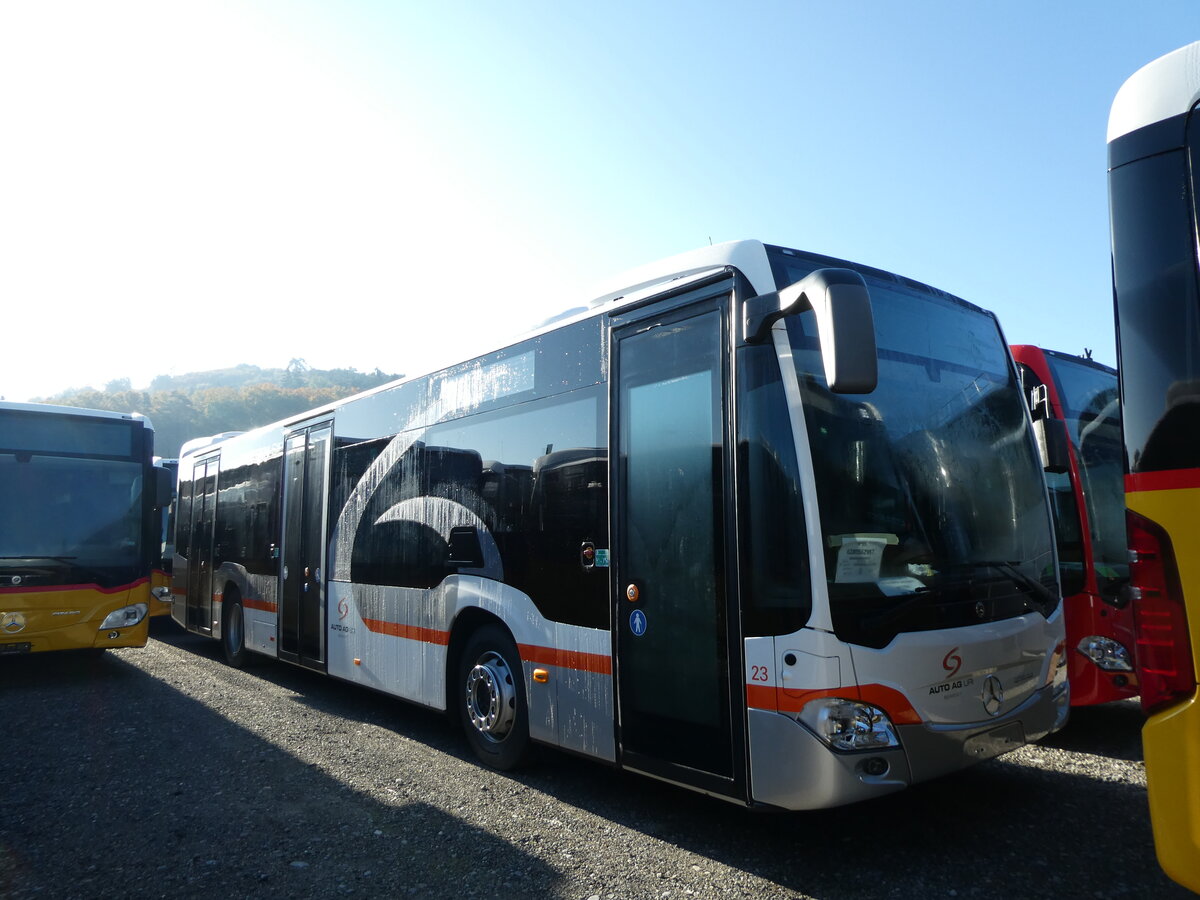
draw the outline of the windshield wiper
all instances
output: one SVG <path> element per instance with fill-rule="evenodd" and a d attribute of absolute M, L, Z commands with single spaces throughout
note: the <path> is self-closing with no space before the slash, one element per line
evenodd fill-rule
<path fill-rule="evenodd" d="M 1059 599 L 1055 592 L 1048 588 L 1040 581 L 1017 568 L 1019 561 L 997 560 L 971 560 L 961 565 L 964 567 L 990 568 L 1012 579 L 1018 586 L 1037 600 L 1036 607 L 1043 615 L 1047 615 L 1055 606 Z"/>
<path fill-rule="evenodd" d="M 50 569 L 44 563 L 48 562 L 62 564 L 69 572 L 75 572 L 90 578 L 99 583 L 105 580 L 104 573 L 95 567 L 75 564 L 79 556 L 55 555 L 31 555 L 27 556 L 0 556 L 0 562 L 18 562 L 27 564 L 31 568 Z"/>
<path fill-rule="evenodd" d="M 892 624 L 903 616 L 914 607 L 928 604 L 931 592 L 928 586 L 923 586 L 901 602 L 884 610 L 878 614 L 863 617 L 862 622 L 866 627 L 873 629 Z"/>
<path fill-rule="evenodd" d="M 63 562 L 71 561 L 77 559 L 77 556 L 59 556 L 37 555 L 31 555 L 27 556 L 0 556 L 0 560 L 18 560 L 22 561 L 49 560 Z"/>

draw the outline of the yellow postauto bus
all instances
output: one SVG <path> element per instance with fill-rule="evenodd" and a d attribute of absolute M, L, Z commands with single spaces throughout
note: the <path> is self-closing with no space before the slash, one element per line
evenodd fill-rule
<path fill-rule="evenodd" d="M 1197 225 L 1200 209 L 1200 41 L 1150 63 L 1130 77 L 1114 99 L 1108 126 L 1109 179 L 1115 304 L 1126 464 L 1126 501 L 1129 526 L 1131 595 L 1136 636 L 1135 653 L 1142 703 L 1149 717 L 1143 732 L 1150 810 L 1159 861 L 1168 875 L 1193 891 L 1200 891 L 1200 705 L 1197 694 L 1200 623 L 1200 272 Z"/>
<path fill-rule="evenodd" d="M 161 552 L 159 497 L 170 497 L 166 471 L 153 465 L 153 428 L 143 416 L 36 404 L 0 403 L 0 655 L 57 650 L 144 646 L 147 639 L 151 565 Z"/>

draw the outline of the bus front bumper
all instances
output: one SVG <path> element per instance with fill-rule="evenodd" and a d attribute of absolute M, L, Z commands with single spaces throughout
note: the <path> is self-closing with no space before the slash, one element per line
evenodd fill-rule
<path fill-rule="evenodd" d="M 1193 892 L 1200 893 L 1200 697 L 1194 695 L 1186 701 L 1150 716 L 1142 732 L 1150 815 L 1158 861 L 1168 876 Z"/>
<path fill-rule="evenodd" d="M 97 629 L 98 621 L 84 622 L 58 629 L 30 634 L 19 634 L 0 637 L 0 655 L 97 648 L 145 647 L 148 636 L 148 617 L 137 624 L 121 628 Z"/>
<path fill-rule="evenodd" d="M 753 802 L 793 810 L 819 809 L 848 804 L 892 793 L 913 784 L 952 772 L 1035 741 L 1064 726 L 1069 713 L 1070 697 L 1066 683 L 1043 688 L 1000 719 L 957 726 L 909 725 L 896 727 L 901 747 L 850 753 L 834 752 L 794 718 L 768 710 L 750 709 L 748 719 L 751 756 L 751 790 Z"/>

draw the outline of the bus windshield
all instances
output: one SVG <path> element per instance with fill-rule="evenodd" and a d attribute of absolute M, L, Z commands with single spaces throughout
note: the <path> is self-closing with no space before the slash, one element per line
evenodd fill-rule
<path fill-rule="evenodd" d="M 1123 486 L 1124 459 L 1116 373 L 1047 351 L 1045 355 L 1055 379 L 1063 416 L 1078 459 L 1078 475 L 1088 517 L 1094 563 L 1099 589 L 1102 595 L 1109 595 L 1128 578 L 1128 567 Z"/>
<path fill-rule="evenodd" d="M 142 535 L 143 467 L 138 462 L 6 452 L 0 452 L 0 495 L 6 498 L 0 506 L 0 569 L 18 565 L 27 573 L 33 565 L 46 574 L 32 583 L 96 583 L 102 587 L 126 583 L 143 558 Z"/>
<path fill-rule="evenodd" d="M 914 283 L 865 274 L 872 299 L 879 361 L 878 387 L 868 395 L 833 394 L 826 386 L 812 311 L 787 319 L 790 349 L 799 382 L 816 483 L 833 624 L 839 637 L 852 643 L 881 648 L 900 632 L 938 629 L 1015 617 L 1036 609 L 1048 616 L 1058 603 L 1053 539 L 1022 397 L 998 326 L 991 315 L 960 300 Z M 793 280 L 806 273 L 788 271 Z"/>

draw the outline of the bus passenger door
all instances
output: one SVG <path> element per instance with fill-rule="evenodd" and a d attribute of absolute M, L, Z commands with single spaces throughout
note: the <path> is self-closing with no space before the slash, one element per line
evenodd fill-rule
<path fill-rule="evenodd" d="M 716 297 L 659 316 L 640 319 L 613 331 L 613 452 L 614 616 L 619 745 L 622 765 L 729 796 L 745 797 L 743 703 L 733 703 L 742 683 L 740 656 L 729 627 L 732 580 L 727 578 L 729 458 L 726 335 L 723 310 L 729 287 Z"/>
<path fill-rule="evenodd" d="M 279 614 L 279 658 L 323 671 L 325 664 L 325 626 L 324 589 L 328 467 L 330 458 L 331 424 L 326 422 L 294 430 L 285 440 L 283 500 L 283 535 Z"/>
<path fill-rule="evenodd" d="M 186 602 L 186 623 L 188 628 L 201 633 L 211 634 L 213 625 L 213 571 L 215 554 L 214 543 L 214 529 L 217 475 L 219 467 L 219 457 L 211 457 L 195 463 L 193 474 L 194 499 L 192 505 L 192 557 L 189 561 Z"/>

